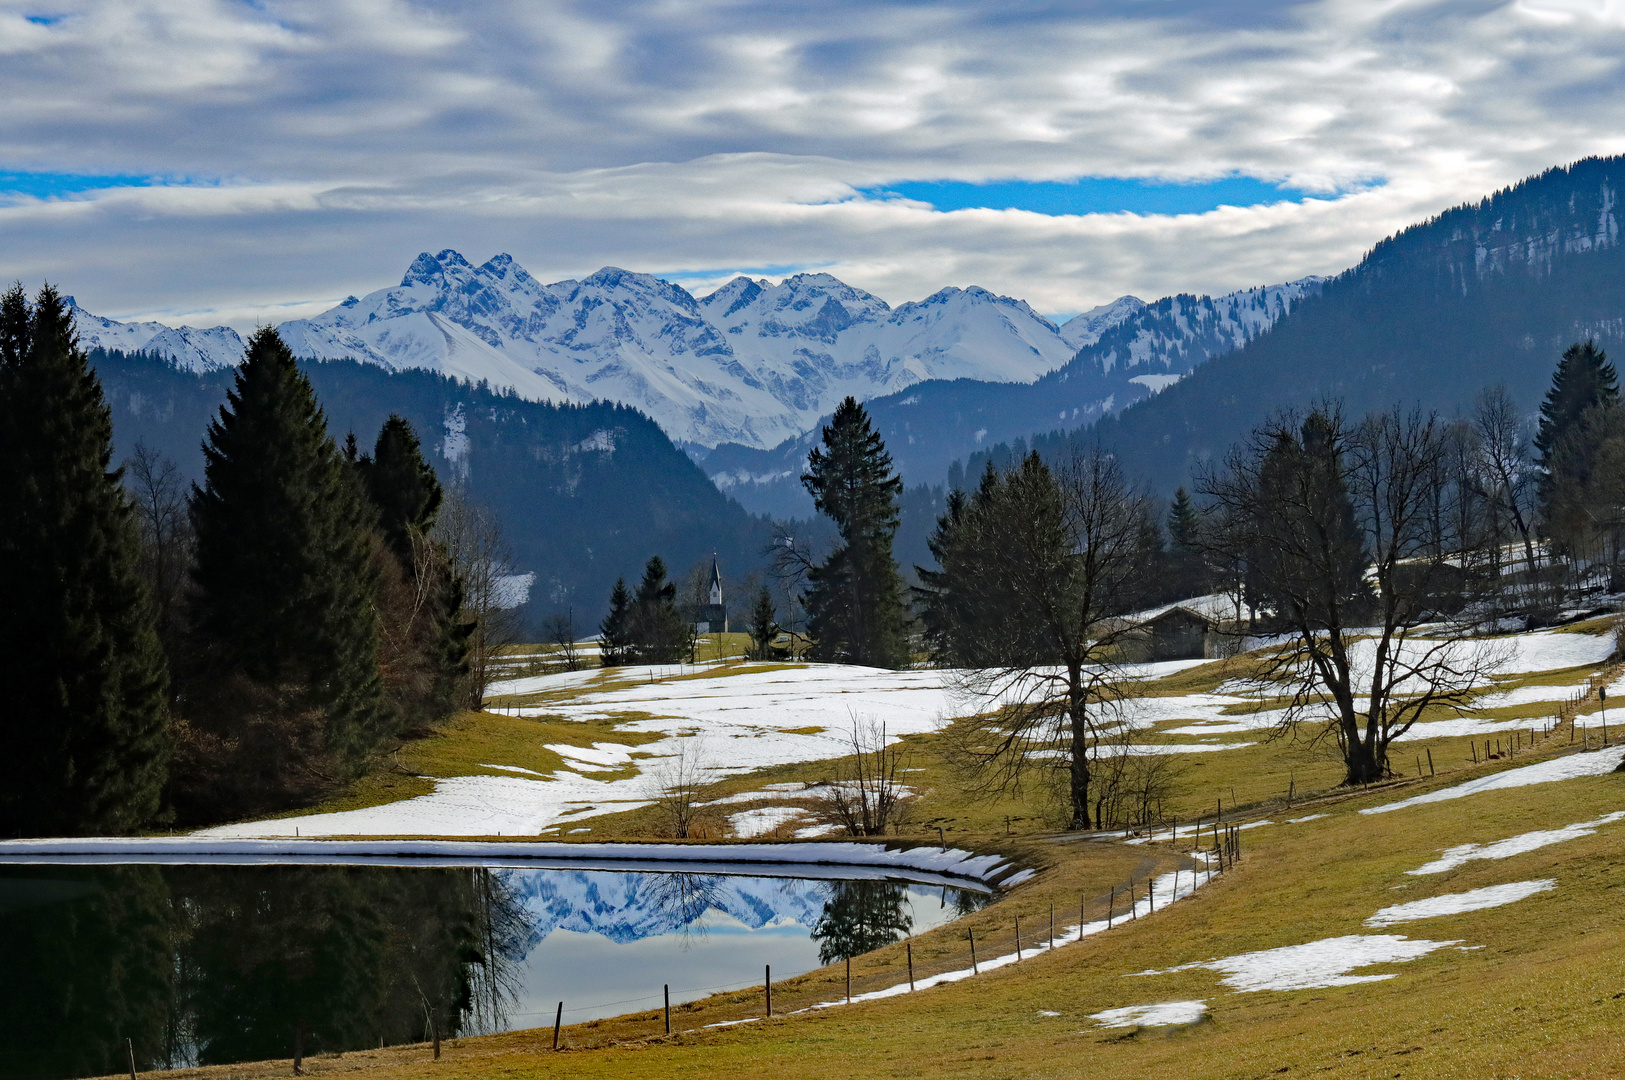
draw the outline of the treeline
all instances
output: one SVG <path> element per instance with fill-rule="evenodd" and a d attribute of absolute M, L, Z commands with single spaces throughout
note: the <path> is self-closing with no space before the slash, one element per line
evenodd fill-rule
<path fill-rule="evenodd" d="M 960 687 L 983 695 L 989 708 L 955 729 L 953 752 L 985 785 L 1007 786 L 1035 767 L 1052 776 L 1071 828 L 1092 828 L 1131 812 L 1147 820 L 1169 781 L 1167 764 L 1131 753 L 1126 664 L 1146 658 L 1153 619 L 1170 601 L 1195 600 L 1204 648 L 1242 648 L 1252 634 L 1270 643 L 1256 677 L 1262 689 L 1287 700 L 1282 732 L 1307 723 L 1336 739 L 1351 785 L 1389 775 L 1388 750 L 1428 709 L 1463 704 L 1495 671 L 1496 654 L 1473 639 L 1509 628 L 1552 622 L 1625 589 L 1625 416 L 1613 367 L 1589 340 L 1564 352 L 1533 432 L 1502 386 L 1481 392 L 1470 416 L 1450 421 L 1415 409 L 1346 417 L 1336 400 L 1265 421 L 1166 507 L 1129 482 L 1113 453 L 1080 447 L 1050 460 L 1034 450 L 1000 468 L 990 460 L 974 488 L 953 490 L 928 544 L 937 566 L 916 568 L 921 584 L 906 603 L 891 550 L 900 482 L 862 407 L 848 399 L 827 428 L 802 480 L 843 540 L 821 561 L 785 543 L 779 568 L 798 578 L 814 659 L 896 667 L 918 658 L 957 669 Z"/>
<path fill-rule="evenodd" d="M 44 287 L 31 305 L 18 285 L 0 299 L 0 516 L 0 591 L 6 614 L 0 633 L 13 703 L 4 721 L 18 778 L 0 796 L 0 833 L 11 836 L 121 833 L 160 823 L 191 826 L 305 802 L 356 777 L 382 747 L 478 700 L 479 672 L 470 670 L 470 639 L 480 633 L 479 566 L 489 567 L 492 542 L 475 509 L 448 501 L 409 424 L 392 416 L 368 452 L 335 443 L 313 389 L 273 329 L 256 332 L 218 416 L 206 432 L 204 482 L 185 491 L 173 462 L 140 449 L 125 469 L 112 468 L 111 418 L 100 385 L 74 338 L 70 312 L 54 289 Z"/>

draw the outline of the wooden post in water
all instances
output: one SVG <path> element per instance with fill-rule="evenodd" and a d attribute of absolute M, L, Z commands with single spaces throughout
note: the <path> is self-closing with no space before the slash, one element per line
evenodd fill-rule
<path fill-rule="evenodd" d="M 671 1029 L 669 984 L 664 984 L 663 990 L 664 998 L 664 1008 L 665 1034 L 670 1035 Z"/>
<path fill-rule="evenodd" d="M 974 937 L 974 930 L 967 930 L 969 939 L 972 964 L 973 970 L 973 974 L 979 974 L 979 970 L 976 957 Z"/>
<path fill-rule="evenodd" d="M 562 1015 L 563 1001 L 558 1002 L 553 1033 L 553 1051 L 559 1050 L 559 1040 Z"/>
<path fill-rule="evenodd" d="M 908 971 L 910 990 L 912 993 L 915 988 L 914 971 L 912 959 L 912 941 L 906 943 Z"/>

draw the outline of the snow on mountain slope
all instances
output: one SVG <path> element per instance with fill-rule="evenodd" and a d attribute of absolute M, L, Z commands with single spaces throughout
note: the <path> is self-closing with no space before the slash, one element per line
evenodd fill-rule
<path fill-rule="evenodd" d="M 700 301 L 674 283 L 609 267 L 586 278 L 541 285 L 506 254 L 475 268 L 454 250 L 420 255 L 397 287 L 354 298 L 315 318 L 283 324 L 282 333 L 297 354 L 322 358 L 354 358 L 394 368 L 419 367 L 511 388 L 524 397 L 572 400 L 612 399 L 643 409 L 675 439 L 710 446 L 726 441 L 768 447 L 804 430 L 848 394 L 868 399 L 933 377 L 1029 382 L 1068 361 L 1074 351 L 1055 326 L 1023 303 L 976 289 L 947 289 L 922 302 L 897 307 L 825 274 L 798 274 L 777 285 L 739 277 Z"/>
<path fill-rule="evenodd" d="M 1147 304 L 1132 295 L 1126 295 L 1113 301 L 1077 315 L 1060 326 L 1061 337 L 1075 350 L 1097 343 L 1103 333 L 1144 310 Z"/>
<path fill-rule="evenodd" d="M 245 345 L 235 330 L 224 326 L 207 329 L 186 326 L 173 328 L 158 322 L 123 323 L 94 315 L 78 307 L 73 297 L 66 297 L 66 303 L 74 315 L 81 347 L 87 350 L 98 348 L 128 352 L 146 352 L 164 356 L 183 368 L 200 372 L 233 366 L 241 361 Z"/>

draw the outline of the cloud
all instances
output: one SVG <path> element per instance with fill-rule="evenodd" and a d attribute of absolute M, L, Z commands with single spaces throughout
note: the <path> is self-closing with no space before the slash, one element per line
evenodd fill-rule
<path fill-rule="evenodd" d="M 9 199 L 0 209 L 0 275 L 58 281 L 91 310 L 115 315 L 184 310 L 190 322 L 233 311 L 233 319 L 391 284 L 418 251 L 455 247 L 477 260 L 508 250 L 542 279 L 584 275 L 606 263 L 659 273 L 815 265 L 894 301 L 976 283 L 1055 312 L 1077 311 L 1125 292 L 1217 291 L 1345 268 L 1387 233 L 1557 163 L 1625 149 L 1625 7 L 1554 0 L 1475 4 L 1350 0 L 1267 4 L 751 2 L 469 3 L 438 7 L 395 0 L 105 0 L 70 0 L 40 11 L 0 0 L 0 169 L 81 176 L 199 178 Z M 1207 182 L 1237 175 L 1310 193 L 1304 200 L 1173 216 L 933 208 L 858 194 L 919 181 L 1064 181 L 1087 176 Z"/>

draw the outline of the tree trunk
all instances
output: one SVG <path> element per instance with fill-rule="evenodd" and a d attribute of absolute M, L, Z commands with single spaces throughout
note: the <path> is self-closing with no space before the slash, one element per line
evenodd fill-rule
<path fill-rule="evenodd" d="M 1362 742 L 1356 734 L 1349 738 L 1345 753 L 1346 775 L 1344 786 L 1355 786 L 1380 781 L 1384 776 L 1383 760 L 1378 753 L 1378 741 L 1374 738 Z"/>
<path fill-rule="evenodd" d="M 1074 668 L 1069 671 L 1069 711 L 1071 741 L 1070 788 L 1072 811 L 1071 830 L 1086 830 L 1091 828 L 1089 797 L 1090 772 L 1087 751 L 1087 728 L 1084 698 L 1081 685 L 1081 668 Z"/>

